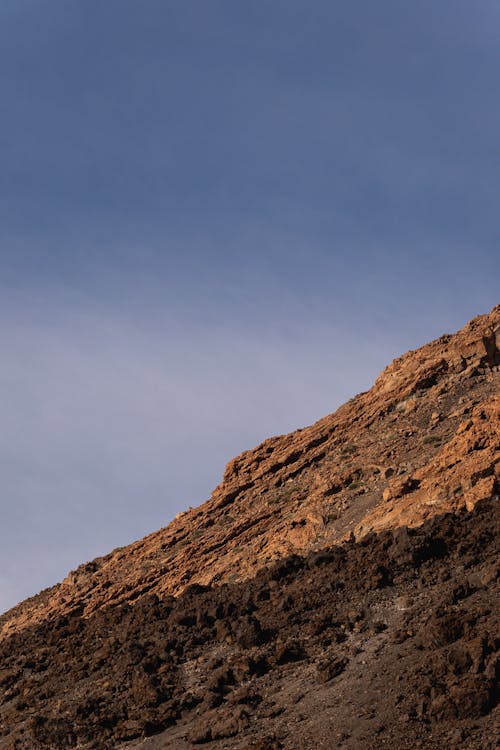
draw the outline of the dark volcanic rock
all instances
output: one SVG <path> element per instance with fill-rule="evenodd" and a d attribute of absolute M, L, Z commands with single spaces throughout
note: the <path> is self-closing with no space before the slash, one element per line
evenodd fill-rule
<path fill-rule="evenodd" d="M 114 749 L 185 750 L 199 746 L 212 750 L 399 749 L 404 748 L 494 750 L 498 731 L 499 622 L 498 603 L 498 520 L 500 424 L 498 340 L 499 308 L 474 320 L 455 336 L 446 336 L 391 363 L 371 389 L 309 428 L 268 441 L 230 462 L 221 485 L 206 504 L 179 516 L 164 530 L 74 570 L 63 582 L 0 617 L 0 750 L 110 750 Z"/>
<path fill-rule="evenodd" d="M 166 527 L 125 548 L 120 548 L 71 572 L 62 583 L 26 601 L 0 618 L 0 638 L 32 625 L 61 618 L 89 617 L 100 608 L 134 602 L 147 594 L 156 594 L 164 601 L 189 587 L 194 597 L 208 584 L 241 580 L 254 575 L 264 565 L 287 557 L 293 570 L 293 553 L 305 555 L 344 541 L 353 533 L 357 539 L 383 529 L 419 525 L 431 516 L 465 507 L 470 511 L 477 502 L 498 493 L 500 484 L 498 458 L 500 450 L 500 366 L 496 355 L 500 339 L 500 305 L 487 314 L 474 319 L 455 335 L 446 335 L 393 361 L 380 375 L 373 387 L 311 426 L 283 436 L 273 437 L 229 462 L 222 481 L 205 504 L 181 514 Z M 274 573 L 277 581 L 288 572 L 282 566 Z M 214 625 L 218 612 L 203 614 Z M 190 626 L 181 613 L 179 625 Z M 314 558 L 313 564 L 321 565 L 321 558 Z"/>
<path fill-rule="evenodd" d="M 378 747 L 437 748 L 447 745 L 450 732 L 467 738 L 463 747 L 492 750 L 498 711 L 499 638 L 498 597 L 498 499 L 481 502 L 474 511 L 436 517 L 418 529 L 387 531 L 357 543 L 349 541 L 321 557 L 294 558 L 286 576 L 279 576 L 279 585 L 272 585 L 283 562 L 258 574 L 254 580 L 204 589 L 167 603 L 145 596 L 132 607 L 122 604 L 85 619 L 79 617 L 26 629 L 1 642 L 2 684 L 0 749 L 116 748 L 123 742 L 152 736 L 145 748 L 228 748 L 280 747 L 287 750 L 330 746 L 363 750 Z M 228 627 L 215 629 L 207 612 L 217 613 L 217 622 Z M 390 575 L 380 579 L 380 570 L 390 558 Z M 337 744 L 325 745 L 334 736 Z"/>

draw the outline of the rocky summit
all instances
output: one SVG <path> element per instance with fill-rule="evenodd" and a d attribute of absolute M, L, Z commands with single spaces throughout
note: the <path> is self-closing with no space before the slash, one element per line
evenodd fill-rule
<path fill-rule="evenodd" d="M 80 566 L 57 585 L 24 602 L 0 618 L 0 750 L 76 748 L 102 750 L 117 748 L 275 750 L 409 748 L 492 750 L 498 746 L 499 710 L 498 516 L 500 436 L 500 311 L 500 306 L 472 320 L 463 329 L 398 358 L 383 371 L 372 388 L 308 428 L 268 440 L 229 462 L 222 481 L 207 502 L 176 517 L 168 526 L 131 545 Z"/>

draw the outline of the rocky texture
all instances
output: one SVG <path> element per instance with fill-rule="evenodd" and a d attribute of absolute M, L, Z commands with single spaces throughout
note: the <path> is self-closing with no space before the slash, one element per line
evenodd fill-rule
<path fill-rule="evenodd" d="M 269 440 L 229 462 L 222 482 L 205 504 L 180 515 L 167 528 L 74 570 L 64 581 L 0 617 L 0 748 L 65 748 L 79 742 L 105 748 L 173 726 L 159 747 L 186 748 L 196 745 L 266 749 L 312 747 L 440 747 L 452 729 L 466 732 L 466 747 L 487 748 L 494 714 L 494 621 L 490 602 L 495 579 L 489 525 L 495 521 L 491 498 L 498 496 L 500 313 L 500 306 L 464 327 L 392 362 L 372 387 L 311 427 Z M 416 636 L 421 622 L 433 635 L 424 644 Z M 400 699 L 385 688 L 401 681 Z M 471 614 L 456 614 L 471 603 Z M 457 514 L 436 520 L 444 512 Z M 385 668 L 378 666 L 383 651 Z M 447 627 L 453 635 L 439 635 Z"/>
<path fill-rule="evenodd" d="M 146 593 L 179 594 L 188 583 L 205 584 L 244 578 L 283 555 L 317 549 L 346 539 L 352 531 L 358 538 L 372 529 L 419 524 L 434 514 L 466 507 L 470 510 L 478 500 L 491 494 L 499 478 L 499 389 L 500 305 L 489 314 L 474 319 L 455 335 L 446 335 L 418 350 L 403 355 L 384 370 L 371 390 L 357 396 L 333 413 L 307 428 L 269 440 L 229 462 L 221 483 L 207 502 L 178 516 L 167 527 L 127 547 L 79 567 L 59 585 L 45 591 L 0 618 L 0 633 L 6 635 L 17 629 L 64 614 L 90 615 L 101 607 L 135 599 Z"/>
<path fill-rule="evenodd" d="M 494 750 L 498 727 L 499 624 L 498 609 L 498 499 L 480 502 L 473 511 L 435 517 L 416 529 L 398 528 L 301 557 L 289 556 L 245 582 L 206 587 L 191 586 L 178 598 L 147 594 L 134 603 L 99 610 L 88 618 L 62 616 L 48 623 L 19 631 L 0 645 L 0 749 L 60 750 L 77 747 L 99 750 L 146 747 L 152 750 L 193 750 L 197 746 L 213 750 L 308 750 L 314 747 L 356 750 L 404 748 Z"/>

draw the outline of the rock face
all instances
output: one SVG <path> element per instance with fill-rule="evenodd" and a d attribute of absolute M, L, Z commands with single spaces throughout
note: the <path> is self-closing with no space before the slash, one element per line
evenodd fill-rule
<path fill-rule="evenodd" d="M 308 428 L 268 440 L 231 461 L 209 501 L 178 516 L 170 525 L 142 540 L 78 568 L 60 583 L 0 617 L 0 748 L 117 747 L 142 736 L 163 732 L 150 748 L 278 748 L 456 747 L 493 748 L 498 660 L 492 597 L 497 578 L 493 533 L 499 489 L 500 421 L 500 306 L 473 320 L 455 335 L 447 335 L 394 361 L 378 378 L 373 388 Z"/>
<path fill-rule="evenodd" d="M 283 555 L 317 549 L 346 539 L 353 531 L 357 539 L 372 530 L 404 525 L 415 526 L 435 514 L 465 506 L 470 510 L 480 498 L 491 496 L 498 478 L 500 392 L 499 385 L 500 305 L 488 315 L 479 316 L 454 335 L 446 335 L 416 351 L 409 352 L 386 367 L 371 390 L 357 396 L 333 413 L 310 427 L 270 439 L 230 461 L 221 482 L 209 501 L 180 515 L 165 528 L 133 544 L 72 571 L 61 584 L 24 603 L 0 618 L 0 632 L 5 635 L 58 614 L 89 616 L 99 608 L 135 599 L 148 592 L 162 596 L 180 593 L 188 583 L 206 584 L 245 578 Z"/>

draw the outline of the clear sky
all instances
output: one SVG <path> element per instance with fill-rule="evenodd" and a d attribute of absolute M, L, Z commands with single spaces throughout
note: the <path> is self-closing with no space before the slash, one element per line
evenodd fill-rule
<path fill-rule="evenodd" d="M 462 325 L 499 302 L 500 89 L 499 4 L 497 0 L 376 0 L 1 0 L 0 5 L 0 477 L 0 610 L 62 578 L 71 567 L 166 524 L 178 511 L 206 500 L 229 458 L 269 436 L 311 423 L 369 385 L 392 357 Z"/>

